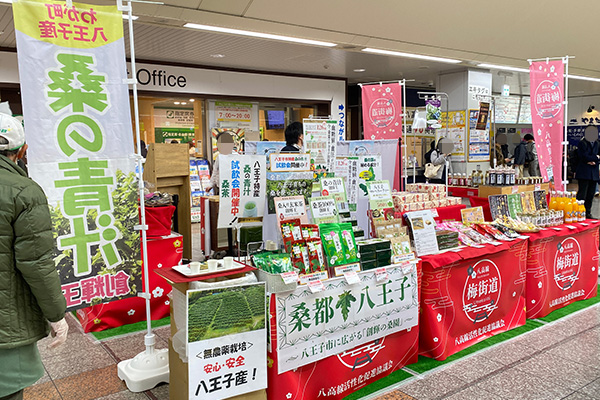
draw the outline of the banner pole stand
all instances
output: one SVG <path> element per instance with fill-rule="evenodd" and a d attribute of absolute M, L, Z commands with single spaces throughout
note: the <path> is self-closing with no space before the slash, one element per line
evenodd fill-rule
<path fill-rule="evenodd" d="M 128 13 L 128 26 L 129 32 L 132 79 L 128 79 L 127 83 L 132 85 L 134 108 L 135 127 L 137 150 L 136 156 L 141 220 L 140 225 L 135 228 L 141 232 L 142 255 L 144 282 L 144 292 L 137 295 L 145 299 L 146 305 L 146 313 L 147 331 L 144 339 L 146 350 L 131 359 L 118 362 L 118 377 L 126 383 L 128 389 L 133 392 L 142 392 L 153 388 L 160 383 L 169 381 L 168 349 L 162 349 L 158 350 L 155 348 L 156 338 L 151 325 L 151 314 L 147 241 L 147 229 L 145 213 L 144 183 L 143 176 L 143 166 L 141 152 L 136 70 L 131 0 L 124 6 L 122 0 L 117 0 L 118 10 Z"/>

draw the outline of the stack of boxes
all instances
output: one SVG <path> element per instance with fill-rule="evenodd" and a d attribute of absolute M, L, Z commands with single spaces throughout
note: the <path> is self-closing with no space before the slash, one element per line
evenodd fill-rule
<path fill-rule="evenodd" d="M 455 205 L 460 205 L 463 200 L 459 197 L 447 197 L 446 192 L 445 185 L 439 184 L 428 184 L 418 183 L 416 184 L 407 184 L 407 192 L 396 192 L 392 194 L 394 202 L 395 212 L 402 213 L 410 211 L 415 211 Z"/>
<path fill-rule="evenodd" d="M 360 253 L 360 262 L 362 270 L 368 270 L 391 265 L 392 252 L 390 240 L 382 239 L 369 239 L 365 240 L 357 241 L 357 245 Z"/>

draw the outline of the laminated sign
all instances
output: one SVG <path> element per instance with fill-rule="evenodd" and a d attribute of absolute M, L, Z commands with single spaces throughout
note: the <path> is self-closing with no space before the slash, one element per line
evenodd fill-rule
<path fill-rule="evenodd" d="M 263 216 L 265 204 L 266 184 L 266 161 L 264 156 L 256 155 L 233 155 L 219 155 L 220 181 L 218 228 L 226 228 L 233 227 L 242 218 L 254 218 Z"/>
<path fill-rule="evenodd" d="M 13 3 L 26 135 L 29 146 L 28 155 L 30 175 L 44 190 L 48 198 L 56 243 L 53 255 L 69 310 L 136 295 L 136 288 L 141 288 L 140 251 L 139 235 L 133 228 L 138 224 L 137 199 L 130 109 L 126 70 L 122 15 L 115 6 L 100 6 L 75 3 L 68 7 L 63 1 L 43 1 L 32 0 Z"/>

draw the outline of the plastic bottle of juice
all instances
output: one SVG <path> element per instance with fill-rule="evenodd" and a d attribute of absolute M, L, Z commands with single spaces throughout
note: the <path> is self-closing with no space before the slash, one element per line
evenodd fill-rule
<path fill-rule="evenodd" d="M 559 190 L 558 194 L 556 206 L 556 210 L 563 213 L 563 221 L 564 222 L 565 215 L 564 214 L 565 208 L 564 193 L 560 191 Z"/>
<path fill-rule="evenodd" d="M 581 222 L 585 221 L 586 217 L 586 210 L 585 208 L 584 201 L 582 200 L 578 202 L 579 204 L 579 221 Z"/>
<path fill-rule="evenodd" d="M 551 194 L 549 208 L 551 210 L 556 210 L 557 196 L 557 195 L 556 191 L 552 191 Z"/>
<path fill-rule="evenodd" d="M 565 200 L 566 200 L 564 204 L 564 216 L 565 214 L 564 221 L 565 223 L 569 224 L 573 222 L 573 205 L 570 193 L 566 191 L 565 196 L 566 194 Z"/>

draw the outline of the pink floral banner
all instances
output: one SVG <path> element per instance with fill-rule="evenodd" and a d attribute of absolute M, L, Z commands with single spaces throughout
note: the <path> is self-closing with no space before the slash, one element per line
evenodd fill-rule
<path fill-rule="evenodd" d="M 564 112 L 564 65 L 562 60 L 533 62 L 530 67 L 531 109 L 532 122 L 541 175 L 546 180 L 554 180 L 554 184 L 557 190 L 563 190 L 562 174 L 563 160 Z"/>
<path fill-rule="evenodd" d="M 398 83 L 380 84 L 362 86 L 362 103 L 363 117 L 364 139 L 367 140 L 390 139 L 399 139 L 402 135 L 402 85 Z"/>

